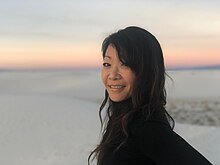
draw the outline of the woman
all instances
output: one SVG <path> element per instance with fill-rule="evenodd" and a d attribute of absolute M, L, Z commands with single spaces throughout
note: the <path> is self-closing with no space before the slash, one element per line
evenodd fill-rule
<path fill-rule="evenodd" d="M 105 98 L 100 108 L 99 116 L 103 127 L 103 121 L 101 115 L 103 109 L 107 104 L 107 110 L 105 124 L 103 131 L 103 135 L 100 143 L 89 156 L 89 162 L 92 155 L 97 158 L 97 165 L 210 165 L 211 163 L 207 160 L 197 151 L 182 138 L 173 131 L 174 122 L 172 118 L 167 112 L 165 108 L 166 102 L 166 92 L 164 87 L 165 81 L 165 69 L 162 51 L 160 45 L 155 37 L 144 29 L 137 27 L 128 27 L 112 34 L 105 39 L 102 46 L 103 59 L 102 80 L 106 89 L 105 94 Z"/>

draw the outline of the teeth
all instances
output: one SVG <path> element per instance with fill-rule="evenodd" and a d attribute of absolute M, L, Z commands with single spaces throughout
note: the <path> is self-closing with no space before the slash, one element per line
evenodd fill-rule
<path fill-rule="evenodd" d="M 124 87 L 120 85 L 111 85 L 110 88 L 119 89 Z"/>

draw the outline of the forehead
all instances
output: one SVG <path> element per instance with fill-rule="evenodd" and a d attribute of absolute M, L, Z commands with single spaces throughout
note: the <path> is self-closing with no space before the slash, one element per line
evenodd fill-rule
<path fill-rule="evenodd" d="M 110 45 L 107 47 L 106 53 L 105 51 L 104 59 L 111 59 L 109 60 L 114 59 L 118 59 L 118 55 L 117 51 L 114 46 Z"/>

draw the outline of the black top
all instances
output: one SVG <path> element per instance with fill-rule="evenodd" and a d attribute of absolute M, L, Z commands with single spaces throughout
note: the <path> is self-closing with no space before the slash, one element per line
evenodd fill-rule
<path fill-rule="evenodd" d="M 126 144 L 119 149 L 115 152 L 111 151 L 105 153 L 103 160 L 101 164 L 104 165 L 211 165 L 211 163 L 196 150 L 181 137 L 172 130 L 168 123 L 165 122 L 158 119 L 145 120 L 144 116 L 140 117 L 132 123 L 130 129 L 130 136 Z"/>

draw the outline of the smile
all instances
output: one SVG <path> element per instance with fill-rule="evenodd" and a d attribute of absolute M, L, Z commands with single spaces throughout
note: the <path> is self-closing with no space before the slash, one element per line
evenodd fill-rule
<path fill-rule="evenodd" d="M 115 89 L 120 89 L 126 86 L 120 85 L 109 85 L 110 88 Z"/>
<path fill-rule="evenodd" d="M 109 88 L 113 90 L 119 90 L 125 87 L 124 85 L 108 85 Z"/>

